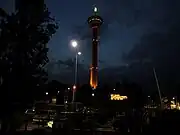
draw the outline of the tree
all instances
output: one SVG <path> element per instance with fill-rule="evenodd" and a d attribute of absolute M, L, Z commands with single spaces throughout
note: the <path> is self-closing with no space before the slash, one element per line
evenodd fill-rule
<path fill-rule="evenodd" d="M 86 84 L 84 85 L 77 90 L 76 95 L 76 101 L 80 102 L 87 106 L 90 106 L 92 101 L 92 89 L 90 85 Z"/>
<path fill-rule="evenodd" d="M 0 9 L 0 64 L 1 68 L 0 72 L 1 84 L 0 88 L 3 94 L 1 98 L 5 97 L 8 98 L 7 106 L 15 100 L 20 101 L 24 103 L 28 102 L 33 99 L 34 89 L 39 85 L 44 83 L 47 79 L 47 74 L 44 67 L 48 61 L 47 53 L 48 51 L 47 43 L 48 43 L 52 36 L 57 31 L 58 25 L 54 18 L 50 17 L 50 13 L 47 8 L 43 3 L 39 7 L 35 4 L 29 3 L 29 6 L 27 3 L 25 10 L 20 10 L 15 13 L 8 14 L 2 9 Z M 10 110 L 0 111 L 7 117 L 7 112 L 13 112 Z"/>
<path fill-rule="evenodd" d="M 142 90 L 142 89 L 138 84 L 134 83 L 129 83 L 131 84 L 127 84 L 124 86 L 127 92 L 128 99 L 128 103 L 130 107 L 135 109 L 139 109 L 143 108 L 144 104 L 144 96 Z"/>

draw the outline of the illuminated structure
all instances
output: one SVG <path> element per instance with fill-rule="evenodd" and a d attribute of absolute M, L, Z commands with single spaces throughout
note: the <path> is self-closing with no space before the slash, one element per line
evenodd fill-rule
<path fill-rule="evenodd" d="M 93 15 L 88 18 L 88 23 L 90 27 L 92 30 L 92 61 L 90 69 L 90 84 L 93 89 L 97 89 L 96 88 L 98 84 L 98 49 L 99 37 L 100 33 L 99 32 L 101 24 L 102 26 L 103 20 L 98 14 L 98 10 L 95 6 L 94 10 Z"/>
<path fill-rule="evenodd" d="M 111 96 L 110 100 L 124 100 L 129 98 L 126 96 L 122 96 L 119 94 L 111 94 Z"/>

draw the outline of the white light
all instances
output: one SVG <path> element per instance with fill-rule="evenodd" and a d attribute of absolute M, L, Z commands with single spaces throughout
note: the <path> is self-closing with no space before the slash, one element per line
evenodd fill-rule
<path fill-rule="evenodd" d="M 67 89 L 70 90 L 70 88 Z"/>
<path fill-rule="evenodd" d="M 97 7 L 94 7 L 94 12 L 97 12 Z"/>
<path fill-rule="evenodd" d="M 75 86 L 74 84 L 73 89 L 76 89 L 76 85 Z"/>
<path fill-rule="evenodd" d="M 59 90 L 58 93 L 60 92 Z"/>
<path fill-rule="evenodd" d="M 72 41 L 71 42 L 72 47 L 76 48 L 78 44 L 77 41 L 74 40 Z"/>
<path fill-rule="evenodd" d="M 67 104 L 67 101 L 64 102 Z"/>
<path fill-rule="evenodd" d="M 173 97 L 173 101 L 175 98 L 176 97 Z"/>
<path fill-rule="evenodd" d="M 92 96 L 94 96 L 94 93 L 92 93 Z"/>
<path fill-rule="evenodd" d="M 114 89 L 113 89 L 114 91 L 116 90 Z"/>
<path fill-rule="evenodd" d="M 46 92 L 46 95 L 48 95 L 48 92 Z"/>
<path fill-rule="evenodd" d="M 76 54 L 80 55 L 83 53 L 79 52 Z"/>

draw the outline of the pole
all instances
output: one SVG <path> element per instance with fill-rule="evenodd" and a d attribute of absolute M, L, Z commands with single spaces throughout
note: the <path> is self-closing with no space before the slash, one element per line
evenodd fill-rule
<path fill-rule="evenodd" d="M 73 96 L 72 103 L 74 103 L 75 99 L 75 95 L 77 84 L 77 75 L 78 61 L 78 54 L 76 50 L 76 53 L 75 62 L 76 60 L 75 65 L 75 69 L 74 82 L 74 86 L 76 86 L 75 89 L 73 87 Z"/>
<path fill-rule="evenodd" d="M 155 68 L 153 66 L 153 71 L 156 82 L 157 87 L 159 95 L 160 100 L 161 108 L 163 108 L 162 103 L 161 91 L 160 90 L 159 83 L 156 72 Z"/>

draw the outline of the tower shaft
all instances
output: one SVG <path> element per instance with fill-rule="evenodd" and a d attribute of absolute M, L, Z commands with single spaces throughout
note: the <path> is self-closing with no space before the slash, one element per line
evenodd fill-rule
<path fill-rule="evenodd" d="M 90 27 L 92 30 L 92 62 L 90 68 L 90 84 L 92 88 L 96 89 L 98 85 L 98 48 L 99 40 L 100 32 L 99 34 L 100 28 L 101 24 L 102 26 L 103 20 L 98 14 L 96 6 L 94 9 L 94 14 L 88 18 L 88 23 Z"/>
<path fill-rule="evenodd" d="M 98 42 L 99 42 L 98 38 L 99 32 L 99 27 L 97 26 L 93 26 L 95 27 L 92 27 L 93 38 L 92 39 L 92 62 L 90 70 L 90 84 L 92 88 L 96 88 L 98 84 Z"/>

